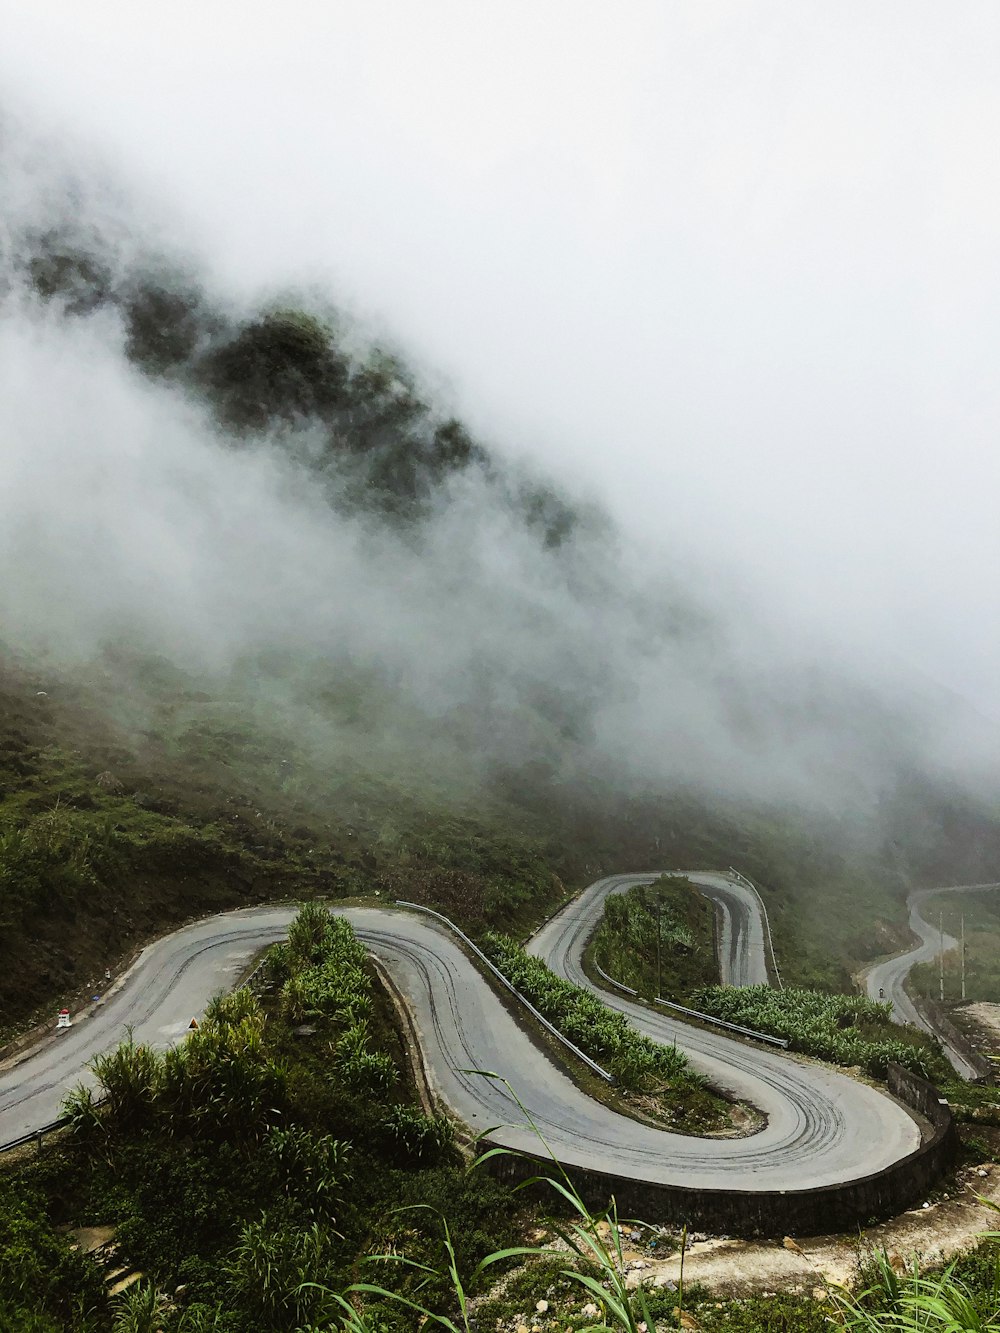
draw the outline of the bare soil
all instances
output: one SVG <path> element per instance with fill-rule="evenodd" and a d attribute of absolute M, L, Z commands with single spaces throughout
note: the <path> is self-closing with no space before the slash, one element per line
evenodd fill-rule
<path fill-rule="evenodd" d="M 1000 1054 L 1000 1004 L 981 1001 L 964 1005 L 955 1009 L 952 1015 L 960 1024 L 967 1034 L 973 1037 L 978 1036 L 982 1045 L 987 1046 L 993 1053 Z"/>
<path fill-rule="evenodd" d="M 692 1239 L 685 1255 L 684 1282 L 699 1282 L 721 1297 L 738 1297 L 781 1290 L 809 1295 L 833 1285 L 850 1286 L 856 1278 L 859 1253 L 865 1247 L 884 1249 L 898 1268 L 915 1256 L 927 1267 L 947 1260 L 973 1246 L 979 1233 L 996 1228 L 997 1215 L 982 1199 L 1000 1204 L 1000 1166 L 987 1162 L 960 1170 L 954 1191 L 936 1201 L 930 1200 L 883 1224 L 871 1228 L 862 1235 L 840 1235 L 760 1241 L 725 1240 L 716 1238 Z M 680 1254 L 659 1261 L 640 1249 L 626 1249 L 630 1285 L 646 1282 L 656 1285 L 677 1282 L 680 1272 Z"/>

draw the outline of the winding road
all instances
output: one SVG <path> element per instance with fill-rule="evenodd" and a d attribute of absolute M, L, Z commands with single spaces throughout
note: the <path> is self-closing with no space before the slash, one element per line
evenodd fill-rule
<path fill-rule="evenodd" d="M 959 948 L 959 942 L 946 932 L 942 938 L 938 927 L 933 926 L 923 918 L 920 908 L 927 899 L 942 893 L 957 892 L 979 892 L 1000 889 L 999 883 L 951 886 L 913 891 L 908 897 L 909 927 L 921 943 L 901 954 L 872 966 L 865 975 L 865 987 L 870 998 L 892 1001 L 894 1021 L 914 1025 L 931 1034 L 940 1042 L 948 1059 L 961 1077 L 969 1080 L 977 1078 L 980 1071 L 953 1041 L 948 1033 L 938 1029 L 914 1002 L 908 993 L 905 984 L 913 965 L 934 960 L 943 946 L 945 952 Z"/>
<path fill-rule="evenodd" d="M 697 885 L 702 893 L 716 904 L 721 918 L 719 937 L 720 977 L 722 984 L 741 987 L 768 984 L 770 980 L 765 957 L 765 929 L 760 904 L 752 890 L 728 876 L 711 872 L 688 872 L 685 877 Z M 618 881 L 625 879 L 634 881 L 632 877 L 618 877 Z M 595 886 L 585 892 L 592 895 Z"/>
<path fill-rule="evenodd" d="M 921 1137 L 917 1121 L 894 1099 L 831 1069 L 703 1031 L 603 991 L 601 996 L 657 1041 L 676 1042 L 711 1080 L 766 1112 L 767 1127 L 752 1136 L 735 1139 L 700 1139 L 659 1130 L 622 1116 L 590 1098 L 559 1069 L 513 1019 L 456 939 L 443 927 L 422 916 L 388 908 L 349 908 L 342 911 L 409 1001 L 430 1081 L 443 1101 L 476 1131 L 495 1128 L 490 1138 L 511 1147 L 537 1151 L 539 1145 L 503 1083 L 468 1071 L 485 1069 L 504 1075 L 524 1103 L 552 1151 L 564 1162 L 646 1181 L 716 1189 L 801 1190 L 855 1179 L 886 1166 L 917 1148 Z M 120 1040 L 128 1023 L 137 1039 L 162 1047 L 179 1040 L 213 994 L 233 984 L 255 952 L 283 935 L 295 911 L 289 907 L 263 907 L 226 914 L 190 925 L 148 946 L 103 1004 L 16 1061 L 0 1068 L 0 1145 L 53 1122 L 65 1091 L 88 1075 L 87 1062 Z M 600 916 L 604 896 L 654 876 L 615 876 L 590 887 L 535 935 L 530 948 L 561 974 L 590 987 L 582 971 L 582 948 Z M 755 932 L 736 914 L 730 951 L 738 972 L 754 976 Z M 722 876 L 705 889 L 733 889 Z"/>

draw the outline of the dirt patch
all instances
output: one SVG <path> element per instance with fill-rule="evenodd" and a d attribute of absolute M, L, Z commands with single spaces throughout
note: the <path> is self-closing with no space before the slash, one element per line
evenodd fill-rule
<path fill-rule="evenodd" d="M 77 1249 L 86 1254 L 92 1254 L 104 1248 L 113 1240 L 116 1229 L 112 1226 L 91 1226 L 71 1229 L 68 1233 L 72 1243 L 71 1248 Z"/>
<path fill-rule="evenodd" d="M 739 1297 L 779 1290 L 807 1295 L 831 1284 L 851 1285 L 856 1275 L 859 1247 L 858 1235 L 813 1237 L 801 1240 L 743 1241 L 715 1238 L 692 1238 L 685 1256 L 684 1282 L 700 1282 L 719 1297 Z M 902 1264 L 916 1253 L 927 1266 L 944 1261 L 974 1246 L 978 1234 L 996 1227 L 996 1214 L 979 1197 L 1000 1204 L 1000 1166 L 990 1163 L 963 1169 L 950 1196 L 913 1209 L 864 1233 L 862 1244 L 885 1250 L 893 1261 Z M 658 1260 L 645 1249 L 625 1250 L 629 1285 L 677 1283 L 680 1272 L 680 1255 Z"/>
<path fill-rule="evenodd" d="M 978 1035 L 982 1044 L 987 1046 L 994 1053 L 1000 1054 L 1000 1004 L 982 1001 L 965 1005 L 953 1011 L 953 1016 L 972 1037 Z"/>

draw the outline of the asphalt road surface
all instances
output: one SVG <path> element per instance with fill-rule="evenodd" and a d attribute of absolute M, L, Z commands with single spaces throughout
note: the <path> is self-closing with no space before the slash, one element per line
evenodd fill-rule
<path fill-rule="evenodd" d="M 708 1188 L 803 1189 L 849 1180 L 880 1169 L 919 1146 L 917 1122 L 890 1097 L 824 1067 L 756 1048 L 693 1028 L 606 994 L 605 1001 L 631 1014 L 640 1028 L 661 1041 L 677 1041 L 697 1067 L 768 1114 L 766 1129 L 741 1139 L 699 1139 L 660 1131 L 623 1117 L 591 1099 L 551 1062 L 514 1021 L 451 934 L 430 919 L 394 909 L 354 908 L 343 911 L 365 944 L 381 959 L 410 1003 L 431 1082 L 442 1099 L 474 1130 L 494 1129 L 492 1140 L 537 1153 L 539 1142 L 503 1083 L 471 1070 L 490 1071 L 507 1078 L 551 1149 L 562 1161 L 644 1180 Z M 65 1091 L 80 1080 L 92 1056 L 118 1043 L 131 1023 L 137 1040 L 165 1046 L 179 1040 L 214 993 L 231 985 L 253 954 L 285 932 L 293 909 L 266 907 L 218 916 L 185 928 L 149 946 L 107 1002 L 0 1073 L 0 1144 L 53 1121 Z M 579 910 L 569 931 L 563 928 L 580 899 L 541 931 L 533 947 L 569 972 L 578 965 L 577 942 L 586 935 Z M 592 925 L 600 911 L 601 894 L 591 891 Z"/>
<path fill-rule="evenodd" d="M 940 1041 L 947 1057 L 961 1077 L 972 1080 L 980 1073 L 950 1040 L 947 1034 L 936 1029 L 932 1022 L 916 1006 L 905 989 L 905 984 L 912 967 L 918 963 L 934 961 L 942 945 L 941 935 L 938 926 L 928 923 L 921 914 L 920 908 L 927 899 L 939 893 L 963 891 L 984 891 L 1000 888 L 1000 884 L 952 886 L 941 888 L 917 890 L 908 895 L 909 927 L 921 942 L 913 949 L 871 967 L 865 975 L 867 994 L 874 999 L 883 999 L 892 1003 L 894 1021 L 914 1025 L 928 1032 Z M 959 941 L 945 932 L 942 947 L 946 952 L 959 947 Z"/>
<path fill-rule="evenodd" d="M 719 943 L 720 978 L 723 984 L 739 987 L 770 984 L 765 958 L 764 924 L 760 904 L 752 890 L 722 874 L 691 872 L 685 876 L 698 886 L 701 892 L 715 903 L 721 916 Z M 593 893 L 593 887 L 586 892 Z"/>
<path fill-rule="evenodd" d="M 702 894 L 714 903 L 718 911 L 718 959 L 721 984 L 739 987 L 770 984 L 765 958 L 765 931 L 760 904 L 753 891 L 724 874 L 716 872 L 675 871 L 662 873 L 682 876 L 697 885 Z M 560 921 L 560 932 L 567 930 L 575 923 L 580 928 L 573 933 L 580 944 L 580 952 L 598 922 L 606 897 L 625 892 L 638 885 L 652 883 L 658 876 L 654 873 L 612 875 L 588 887 L 536 935 L 529 946 L 529 951 L 543 957 L 541 949 L 551 937 L 550 925 Z"/>

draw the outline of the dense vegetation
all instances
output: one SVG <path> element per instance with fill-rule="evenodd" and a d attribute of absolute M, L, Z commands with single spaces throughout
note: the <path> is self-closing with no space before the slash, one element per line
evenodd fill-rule
<path fill-rule="evenodd" d="M 526 526 L 537 534 L 541 547 L 554 547 L 567 538 L 582 516 L 544 484 L 500 474 L 485 448 L 453 417 L 435 412 L 402 359 L 365 339 L 336 310 L 280 304 L 241 316 L 187 273 L 153 261 L 144 272 L 123 270 L 119 260 L 93 236 L 84 237 L 71 225 L 32 237 L 26 247 L 25 278 L 37 295 L 72 318 L 87 317 L 99 309 L 116 312 L 124 325 L 126 356 L 146 374 L 200 395 L 234 439 L 245 440 L 266 431 L 278 438 L 282 428 L 316 422 L 323 432 L 306 446 L 287 438 L 280 447 L 308 449 L 303 458 L 321 479 L 326 478 L 340 503 L 374 508 L 384 515 L 415 517 L 448 478 L 474 467 L 495 480 L 499 497 L 517 505 Z"/>
<path fill-rule="evenodd" d="M 665 878 L 607 899 L 602 920 L 590 947 L 594 958 L 608 974 L 652 998 L 656 988 L 658 919 L 664 995 L 733 1023 L 787 1039 L 791 1049 L 849 1067 L 861 1067 L 874 1077 L 884 1078 L 887 1065 L 893 1061 L 936 1080 L 949 1079 L 951 1070 L 929 1037 L 891 1022 L 889 1006 L 856 994 L 832 994 L 798 986 L 782 990 L 764 986 L 740 988 L 719 986 L 709 903 L 686 881 Z"/>
<path fill-rule="evenodd" d="M 596 962 L 609 975 L 640 992 L 646 999 L 655 997 L 658 983 L 663 997 L 683 1001 L 695 987 L 713 983 L 718 978 L 712 903 L 684 878 L 666 877 L 606 898 L 603 916 L 589 947 Z"/>
<path fill-rule="evenodd" d="M 172 1309 L 160 1309 L 152 1329 L 281 1330 L 330 1319 L 338 1309 L 327 1293 L 350 1284 L 361 1256 L 404 1249 L 410 1258 L 438 1266 L 444 1253 L 439 1220 L 425 1209 L 400 1213 L 409 1203 L 445 1208 L 459 1234 L 455 1243 L 460 1271 L 469 1275 L 483 1255 L 514 1237 L 519 1209 L 507 1191 L 485 1174 L 467 1175 L 454 1148 L 450 1122 L 419 1109 L 389 1003 L 374 982 L 364 953 L 346 923 L 309 904 L 269 960 L 272 983 L 261 999 L 244 989 L 213 1003 L 200 1029 L 163 1054 L 131 1041 L 96 1062 L 99 1091 L 77 1091 L 67 1101 L 74 1128 L 71 1140 L 7 1170 L 0 1193 L 0 1300 L 7 1302 L 5 1329 L 106 1329 L 112 1313 L 97 1269 L 70 1250 L 55 1225 L 65 1222 L 114 1225 L 117 1266 L 139 1269 L 149 1280 L 128 1302 L 170 1293 Z M 424 1291 L 427 1300 L 442 1299 L 443 1279 Z M 416 1285 L 404 1272 L 397 1281 L 402 1292 Z"/>
<path fill-rule="evenodd" d="M 778 990 L 763 986 L 741 988 L 714 986 L 696 989 L 691 998 L 694 1006 L 721 1019 L 789 1040 L 790 1048 L 842 1065 L 860 1067 L 874 1077 L 885 1078 L 887 1064 L 894 1062 L 926 1077 L 939 1078 L 949 1071 L 936 1045 L 919 1033 L 903 1032 L 891 1021 L 890 1006 L 859 995 L 832 995 L 797 987 Z"/>
<path fill-rule="evenodd" d="M 579 875 L 580 859 L 568 836 L 552 839 L 539 820 L 501 803 L 468 807 L 429 790 L 418 800 L 405 782 L 338 770 L 337 759 L 286 735 L 281 742 L 246 702 L 220 705 L 181 673 L 161 664 L 130 661 L 126 668 L 106 662 L 107 678 L 92 685 L 0 666 L 0 1041 L 44 1003 L 47 1015 L 66 1003 L 88 997 L 107 968 L 116 969 L 134 946 L 195 915 L 279 896 L 399 895 L 434 902 L 471 924 L 532 919 L 552 907 L 566 892 L 556 871 Z M 134 701 L 122 678 L 134 669 L 144 673 L 159 693 L 155 713 L 110 723 L 108 713 Z"/>
<path fill-rule="evenodd" d="M 391 773 L 362 768 L 318 730 L 283 731 L 273 713 L 234 684 L 221 698 L 216 684 L 168 664 L 118 650 L 73 678 L 0 660 L 0 920 L 0 1039 L 42 1007 L 45 1018 L 64 1004 L 88 997 L 107 966 L 114 970 L 136 945 L 195 915 L 279 896 L 400 896 L 436 906 L 467 927 L 526 931 L 564 898 L 567 889 L 625 865 L 657 862 L 668 839 L 674 863 L 724 864 L 735 846 L 749 872 L 771 864 L 771 880 L 762 880 L 779 942 L 799 971 L 815 977 L 819 944 L 791 945 L 815 937 L 813 918 L 795 916 L 797 886 L 808 874 L 841 874 L 823 863 L 811 838 L 799 838 L 775 821 L 740 823 L 730 811 L 710 811 L 691 794 L 643 799 L 619 793 L 570 791 L 529 770 L 506 776 L 488 793 L 429 785 L 396 761 Z M 828 983 L 840 977 L 844 965 L 823 949 Z M 875 910 L 891 910 L 884 883 Z"/>
<path fill-rule="evenodd" d="M 531 956 L 511 937 L 490 932 L 484 937 L 483 948 L 487 955 L 514 987 L 569 1039 L 627 1088 L 638 1088 L 656 1081 L 669 1084 L 682 1078 L 699 1080 L 688 1070 L 686 1057 L 674 1047 L 664 1047 L 639 1034 L 623 1015 L 607 1007 L 593 994 L 557 976 L 541 960 Z"/>
<path fill-rule="evenodd" d="M 691 1133 L 707 1133 L 729 1126 L 731 1106 L 707 1087 L 704 1079 L 689 1068 L 686 1057 L 674 1046 L 663 1046 L 638 1033 L 625 1016 L 606 1006 L 597 996 L 557 976 L 540 960 L 531 956 L 511 937 L 489 931 L 482 939 L 484 952 L 511 983 L 559 1031 L 611 1075 L 625 1095 L 624 1107 L 637 1106 L 646 1114 L 654 1114 L 659 1121 Z"/>
<path fill-rule="evenodd" d="M 436 1250 L 423 1239 L 420 1222 L 426 1203 L 405 1214 L 413 1223 L 393 1238 L 406 1247 L 366 1255 L 345 1280 L 338 1272 L 329 1227 L 335 1194 L 358 1193 L 358 1183 L 339 1155 L 315 1151 L 307 1136 L 291 1135 L 266 1148 L 256 1165 L 264 1181 L 286 1181 L 293 1197 L 308 1200 L 315 1182 L 334 1181 L 330 1194 L 319 1188 L 315 1207 L 296 1213 L 276 1232 L 269 1214 L 245 1226 L 221 1274 L 206 1267 L 204 1279 L 225 1294 L 221 1303 L 193 1300 L 186 1285 L 171 1300 L 152 1279 L 138 1283 L 108 1305 L 93 1265 L 73 1251 L 41 1215 L 71 1161 L 56 1154 L 0 1183 L 0 1318 L 11 1333 L 55 1333 L 63 1327 L 94 1333 L 112 1326 L 115 1333 L 255 1333 L 259 1329 L 296 1329 L 302 1333 L 385 1333 L 389 1330 L 438 1326 L 451 1333 L 510 1332 L 530 1319 L 538 1333 L 578 1333 L 599 1327 L 613 1333 L 644 1333 L 677 1326 L 709 1333 L 817 1333 L 832 1326 L 861 1331 L 996 1333 L 1000 1328 L 1000 1263 L 993 1236 L 946 1268 L 922 1273 L 916 1255 L 908 1262 L 861 1244 L 854 1293 L 822 1281 L 823 1291 L 813 1296 L 778 1291 L 723 1300 L 696 1284 L 632 1285 L 615 1207 L 596 1215 L 583 1204 L 556 1164 L 547 1185 L 563 1219 L 557 1226 L 561 1248 L 530 1243 L 486 1252 L 472 1268 L 460 1226 L 466 1218 L 454 1197 L 430 1191 L 439 1243 Z M 198 1193 L 195 1174 L 182 1172 L 168 1182 L 187 1186 L 183 1204 L 190 1208 Z M 483 1287 L 514 1260 L 527 1262 L 487 1293 Z M 683 1248 L 687 1238 L 658 1233 L 662 1254 Z M 221 1202 L 229 1209 L 241 1192 L 231 1183 Z M 451 1220 L 434 1212 L 440 1201 L 451 1205 Z M 415 1178 L 426 1188 L 433 1179 L 425 1171 Z M 228 1155 L 224 1165 L 231 1172 L 240 1160 Z M 195 1172 L 212 1164 L 197 1161 Z"/>

